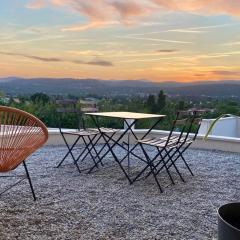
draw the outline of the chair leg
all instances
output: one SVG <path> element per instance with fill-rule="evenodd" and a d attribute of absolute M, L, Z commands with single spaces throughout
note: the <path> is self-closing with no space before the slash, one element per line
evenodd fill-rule
<path fill-rule="evenodd" d="M 180 177 L 183 183 L 184 181 L 185 183 L 184 177 L 183 179 L 182 175 L 178 169 L 176 165 L 174 160 L 173 160 L 171 155 L 170 155 L 168 150 L 166 148 L 165 151 L 167 155 L 168 156 L 170 161 L 171 161 L 171 163 Z"/>
<path fill-rule="evenodd" d="M 145 149 L 144 148 L 142 144 L 140 144 L 140 145 L 145 156 L 148 163 L 148 165 L 150 168 L 150 170 L 155 180 L 155 182 L 156 182 L 161 193 L 163 193 L 162 187 L 161 186 L 157 178 L 157 174 L 155 172 L 155 167 L 153 163 L 147 154 Z"/>
<path fill-rule="evenodd" d="M 86 141 L 84 137 L 82 138 L 85 145 L 85 149 L 86 148 L 94 163 L 97 168 L 98 168 L 98 166 L 94 156 L 93 155 L 91 151 L 91 149 L 89 149 L 88 143 Z M 88 137 L 89 141 L 91 141 L 89 135 Z"/>
<path fill-rule="evenodd" d="M 88 136 L 89 143 L 91 144 L 91 149 L 88 149 L 90 153 L 93 148 L 94 153 L 95 151 L 96 157 L 96 159 L 97 157 L 100 162 L 103 167 L 103 165 L 102 160 L 101 160 L 95 147 L 96 144 L 94 143 L 93 142 L 90 136 Z M 96 166 L 97 167 L 98 167 L 98 163 L 94 160 L 93 160 Z M 94 156 L 93 157 L 94 159 Z"/>
<path fill-rule="evenodd" d="M 96 141 L 95 139 L 97 136 L 96 134 L 91 140 L 90 138 L 91 142 L 87 142 L 89 143 L 86 145 L 90 146 L 91 145 L 90 149 L 89 150 L 88 152 L 86 147 L 77 158 L 76 161 L 80 161 L 82 162 L 86 159 L 89 154 L 89 151 L 92 151 L 94 147 L 95 147 L 99 140 L 100 140 L 101 136 L 98 137 Z"/>
<path fill-rule="evenodd" d="M 194 175 L 188 164 L 182 154 L 182 153 L 179 152 L 180 156 L 184 163 L 187 168 L 192 176 L 194 176 Z"/>
<path fill-rule="evenodd" d="M 167 154 L 163 156 L 162 153 L 164 149 L 161 149 L 157 148 L 158 152 L 154 157 L 152 160 L 153 161 L 157 159 L 159 157 L 160 157 L 160 161 L 156 164 L 154 168 L 156 171 L 156 175 L 164 168 L 165 168 L 170 179 L 173 185 L 175 185 L 175 183 L 172 177 L 167 165 L 168 161 L 165 161 L 165 159 L 167 155 Z M 151 175 L 151 171 L 144 177 L 147 178 Z M 157 169 L 157 168 L 161 163 L 163 164 L 162 167 L 159 168 L 161 169 Z"/>
<path fill-rule="evenodd" d="M 155 173 L 155 169 L 153 168 L 155 168 L 152 162 L 151 163 L 149 159 L 148 161 L 149 165 L 154 178 L 156 183 L 157 183 L 158 187 L 160 191 L 160 193 L 164 193 L 163 192 L 162 188 L 157 178 L 157 174 Z"/>
<path fill-rule="evenodd" d="M 66 138 L 65 138 L 63 133 L 61 133 L 61 134 L 66 146 L 67 146 L 68 150 L 68 151 L 62 159 L 57 166 L 57 168 L 59 168 L 65 160 L 69 154 L 72 155 L 71 152 L 79 140 L 80 138 L 80 136 L 78 136 L 74 143 L 73 143 L 71 147 L 68 145 Z"/>
<path fill-rule="evenodd" d="M 27 178 L 28 178 L 29 183 L 31 190 L 34 200 L 35 201 L 36 201 L 36 197 L 33 187 L 30 176 L 28 171 L 27 166 L 25 162 L 26 161 L 23 161 L 23 165 L 25 169 Z"/>
<path fill-rule="evenodd" d="M 183 146 L 181 146 L 175 150 L 173 154 L 171 156 L 172 160 L 174 157 L 174 161 L 173 159 L 171 164 L 170 162 L 169 168 L 174 165 L 176 161 L 180 158 L 182 159 L 185 165 L 193 177 L 194 175 L 188 164 L 183 156 L 183 153 L 187 150 L 190 145 L 189 143 L 181 152 L 180 149 Z M 176 157 L 174 156 L 177 155 Z M 169 159 L 168 162 L 170 161 Z"/>
<path fill-rule="evenodd" d="M 175 184 L 175 183 L 168 168 L 164 158 L 162 155 L 161 151 L 158 149 L 159 155 L 160 155 L 163 162 L 163 164 L 171 181 L 174 186 Z"/>

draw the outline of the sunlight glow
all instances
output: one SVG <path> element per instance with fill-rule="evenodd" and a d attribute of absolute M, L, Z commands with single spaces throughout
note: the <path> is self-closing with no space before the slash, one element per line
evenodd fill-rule
<path fill-rule="evenodd" d="M 198 0 L 186 1 L 166 0 L 117 0 L 113 1 L 101 0 L 88 1 L 80 0 L 28 0 L 20 1 L 0 1 L 1 32 L 0 37 L 0 65 L 1 69 L 0 76 L 45 77 L 61 77 L 109 79 L 145 79 L 155 81 L 168 81 L 231 80 L 240 79 L 240 2 L 235 0 L 216 0 L 212 1 Z"/>

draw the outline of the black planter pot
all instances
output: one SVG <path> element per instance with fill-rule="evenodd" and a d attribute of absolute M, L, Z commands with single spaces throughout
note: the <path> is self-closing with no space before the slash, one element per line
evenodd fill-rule
<path fill-rule="evenodd" d="M 220 207 L 218 211 L 218 240 L 240 240 L 240 203 L 230 203 Z"/>

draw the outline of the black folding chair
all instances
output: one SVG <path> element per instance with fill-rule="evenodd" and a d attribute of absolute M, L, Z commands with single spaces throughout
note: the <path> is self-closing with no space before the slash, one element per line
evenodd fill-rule
<path fill-rule="evenodd" d="M 94 165 L 98 167 L 98 163 L 99 161 L 102 166 L 103 164 L 100 158 L 99 160 L 99 155 L 104 149 L 107 143 L 104 143 L 102 147 L 98 152 L 96 147 L 99 142 L 101 138 L 101 134 L 97 128 L 91 128 L 87 127 L 86 119 L 85 118 L 84 113 L 89 112 L 97 112 L 98 108 L 95 102 L 91 101 L 82 101 L 84 100 L 79 101 L 70 99 L 63 100 L 56 100 L 57 107 L 57 111 L 59 114 L 59 129 L 65 144 L 66 144 L 68 151 L 56 167 L 60 167 L 69 155 L 71 156 L 79 172 L 89 169 L 83 169 L 81 170 L 78 163 L 79 161 L 83 162 L 89 155 L 93 161 Z M 62 122 L 64 117 L 67 113 L 72 115 L 72 121 L 75 121 L 76 130 L 71 131 L 62 129 Z M 67 136 L 76 136 L 75 141 L 71 145 L 67 140 Z M 101 128 L 103 132 L 110 133 L 115 132 L 115 130 L 108 128 Z M 77 148 L 77 144 L 81 142 L 83 147 Z M 77 156 L 74 154 L 75 150 L 81 151 Z M 64 120 L 69 120 L 68 118 Z"/>
<path fill-rule="evenodd" d="M 194 175 L 187 162 L 183 155 L 183 154 L 191 145 L 195 140 L 197 136 L 198 132 L 200 128 L 203 114 L 207 111 L 203 110 L 191 110 L 193 111 L 192 114 L 193 117 L 190 119 L 188 128 L 187 133 L 180 138 L 175 148 L 172 148 L 172 153 L 170 154 L 169 152 L 169 157 L 170 157 L 173 163 L 171 163 L 170 164 L 168 167 L 169 168 L 173 166 L 173 164 L 174 162 L 175 164 L 178 159 L 181 159 L 193 177 Z M 194 127 L 195 129 L 195 133 L 189 137 L 189 135 L 192 131 Z M 163 168 L 160 168 L 157 173 L 159 173 L 162 169 Z"/>
<path fill-rule="evenodd" d="M 196 138 L 199 130 L 202 118 L 203 110 L 194 110 L 183 111 L 179 111 L 176 116 L 169 134 L 167 137 L 157 138 L 153 138 L 143 139 L 138 141 L 145 157 L 145 161 L 146 165 L 137 175 L 132 181 L 133 183 L 141 177 L 147 170 L 149 171 L 145 177 L 153 176 L 161 192 L 163 191 L 157 177 L 158 174 L 164 169 L 165 169 L 172 183 L 175 184 L 172 176 L 170 172 L 170 168 L 174 168 L 177 173 L 183 182 L 185 181 L 176 164 L 177 159 L 181 159 L 191 174 L 193 174 L 188 164 L 182 154 L 186 151 Z M 152 147 L 156 148 L 157 152 L 153 158 L 150 155 L 144 147 L 144 145 L 152 146 Z M 193 130 L 194 127 L 196 130 L 194 135 L 190 137 L 190 134 Z M 178 129 L 178 135 L 174 134 L 174 130 Z"/>
<path fill-rule="evenodd" d="M 89 129 L 85 128 L 85 123 L 84 123 L 82 114 L 77 100 L 67 99 L 63 100 L 56 100 L 57 107 L 57 111 L 59 114 L 59 130 L 62 137 L 67 148 L 67 152 L 57 166 L 59 168 L 69 155 L 72 157 L 73 161 L 76 166 L 80 174 L 82 171 L 79 166 L 78 162 L 81 158 L 82 161 L 86 159 L 89 154 L 95 164 L 95 157 L 92 152 L 93 151 L 97 152 L 93 143 L 94 139 L 96 138 L 99 133 L 93 129 Z M 62 125 L 63 119 L 75 122 L 71 124 L 76 125 L 76 130 L 63 130 Z M 75 138 L 74 142 L 70 145 L 68 137 L 70 136 Z M 77 144 L 81 141 L 84 146 L 80 148 L 76 148 Z M 81 150 L 76 157 L 75 150 Z"/>
<path fill-rule="evenodd" d="M 99 111 L 97 104 L 93 101 L 81 100 L 79 101 L 81 112 L 81 119 L 83 124 L 83 128 L 85 129 L 89 129 L 91 131 L 97 132 L 98 134 L 97 136 L 92 139 L 92 141 L 90 151 L 94 150 L 96 157 L 99 161 L 95 161 L 95 165 L 94 166 L 98 167 L 98 163 L 100 163 L 103 167 L 103 163 L 102 161 L 104 156 L 108 155 L 107 154 L 105 150 L 105 152 L 104 151 L 108 145 L 112 140 L 113 135 L 118 131 L 117 129 L 106 127 L 100 127 L 100 125 L 98 122 L 97 126 L 99 127 L 91 128 L 93 127 L 89 128 L 88 127 L 86 123 L 86 120 L 87 116 L 90 123 L 90 119 L 92 124 L 96 125 L 96 124 L 92 119 L 91 117 L 85 115 L 85 113 L 89 113 L 98 112 L 98 109 Z M 96 146 L 101 145 L 101 148 L 97 151 Z M 107 140 L 104 138 L 102 134 L 104 134 L 107 138 Z M 102 157 L 100 153 L 104 153 Z M 83 158 L 84 160 L 86 155 L 86 153 Z M 93 168 L 91 166 L 90 170 Z"/>

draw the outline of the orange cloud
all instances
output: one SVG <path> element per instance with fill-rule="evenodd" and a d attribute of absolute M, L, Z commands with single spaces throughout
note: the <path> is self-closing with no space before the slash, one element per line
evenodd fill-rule
<path fill-rule="evenodd" d="M 224 14 L 236 16 L 240 16 L 240 1 L 238 0 L 187 0 L 183 1 L 175 0 L 153 0 L 151 1 L 155 3 L 159 6 L 170 10 L 177 11 L 195 12 L 207 14 Z"/>
<path fill-rule="evenodd" d="M 133 1 L 129 2 L 131 1 L 114 1 L 112 4 L 112 5 L 117 11 L 121 16 L 124 19 L 132 16 L 136 16 L 145 14 L 147 10 L 146 8 L 142 8 L 144 7 L 138 3 L 137 3 Z"/>
<path fill-rule="evenodd" d="M 126 24 L 133 23 L 128 18 L 144 15 L 150 11 L 150 8 L 140 1 L 116 0 L 108 1 L 110 0 L 93 0 L 95 1 L 77 0 L 36 0 L 29 3 L 26 7 L 33 9 L 43 8 L 49 4 L 53 6 L 62 7 L 66 7 L 78 12 L 82 15 L 87 17 L 89 21 L 88 23 L 75 26 L 70 26 L 63 29 L 65 31 L 82 31 L 91 28 L 98 28 L 114 24 L 122 23 Z"/>
<path fill-rule="evenodd" d="M 83 31 L 92 28 L 100 28 L 113 25 L 114 24 L 132 24 L 138 22 L 137 16 L 138 17 L 149 15 L 149 16 L 159 10 L 166 9 L 172 11 L 183 11 L 192 13 L 209 14 L 225 14 L 233 16 L 240 16 L 240 0 L 186 0 L 184 1 L 174 0 L 106 0 L 33 0 L 25 6 L 32 9 L 37 9 L 49 6 L 61 7 L 71 9 L 79 13 L 88 19 L 88 23 L 71 26 L 66 26 L 62 31 Z"/>
<path fill-rule="evenodd" d="M 40 9 L 46 6 L 46 1 L 44 0 L 36 0 L 29 2 L 26 6 L 27 8 L 32 9 Z"/>
<path fill-rule="evenodd" d="M 86 16 L 90 19 L 110 19 L 107 17 L 111 16 L 113 19 L 115 13 L 123 19 L 127 17 L 143 15 L 143 14 L 150 13 L 157 8 L 152 6 L 152 2 L 153 3 L 160 7 L 175 11 L 179 11 L 194 12 L 224 14 L 236 16 L 240 16 L 240 0 L 187 0 L 183 1 L 175 0 L 113 0 L 96 0 L 92 1 L 82 0 L 33 0 L 26 5 L 29 9 L 30 8 L 36 9 L 44 7 L 48 4 L 51 4 L 55 6 L 67 6 L 77 11 Z"/>

